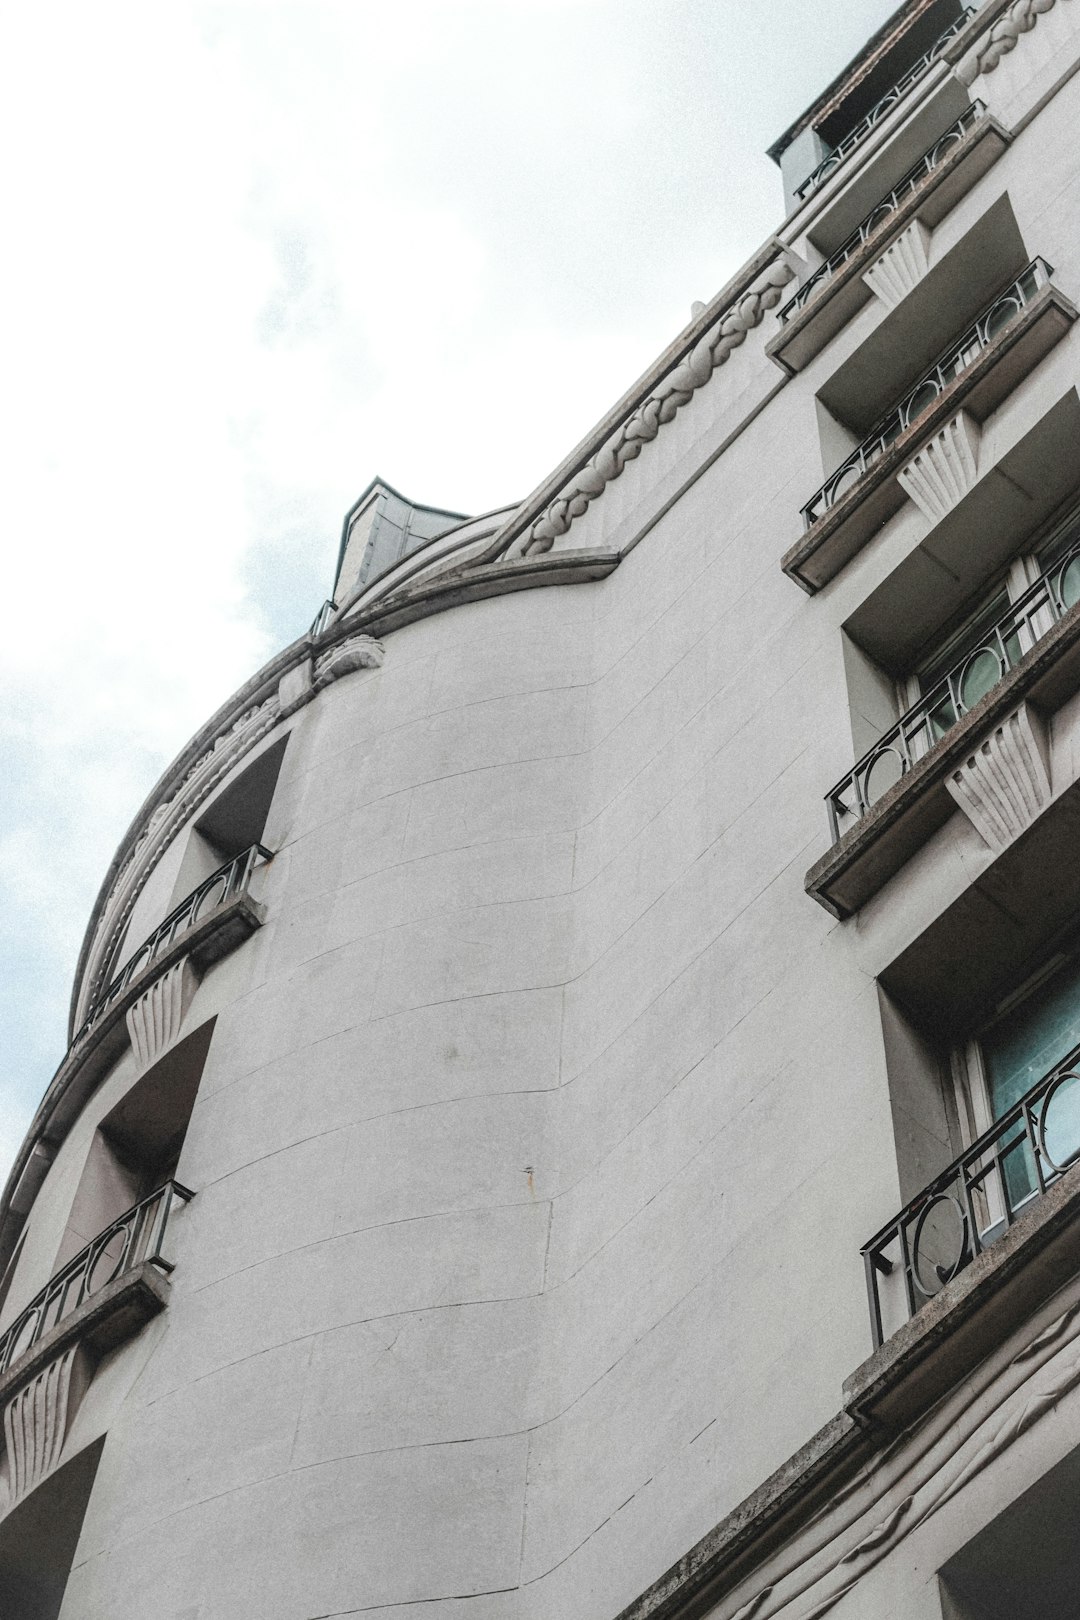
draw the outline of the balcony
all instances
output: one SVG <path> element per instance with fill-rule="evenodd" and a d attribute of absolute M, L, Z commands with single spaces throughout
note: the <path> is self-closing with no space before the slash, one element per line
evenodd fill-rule
<path fill-rule="evenodd" d="M 834 843 L 946 735 L 957 722 L 980 702 L 1063 615 L 1080 600 L 1080 541 L 1003 613 L 975 646 L 902 716 L 826 796 L 830 830 Z"/>
<path fill-rule="evenodd" d="M 131 956 L 119 974 L 94 999 L 83 1022 L 73 1037 L 72 1047 L 78 1046 L 108 1011 L 120 1000 L 127 1005 L 136 997 L 126 994 L 134 984 L 142 987 L 152 968 L 164 969 L 180 954 L 194 954 L 202 967 L 224 954 L 250 933 L 259 920 L 248 905 L 238 912 L 234 906 L 246 897 L 254 868 L 272 858 L 272 853 L 257 843 L 223 864 L 177 906 Z M 181 939 L 188 949 L 182 953 L 175 948 Z"/>
<path fill-rule="evenodd" d="M 1066 608 L 1061 601 L 1053 611 L 1045 605 L 1032 613 L 1034 644 L 1026 651 L 1006 648 L 999 665 L 986 657 L 976 669 L 972 660 L 980 653 L 994 651 L 989 637 L 971 654 L 970 685 L 962 691 L 964 664 L 926 698 L 943 704 L 938 713 L 947 723 L 938 741 L 901 771 L 896 755 L 891 766 L 900 773 L 806 873 L 805 891 L 839 919 L 856 914 L 932 837 L 964 805 L 950 791 L 950 783 L 985 752 L 997 758 L 996 733 L 1009 727 L 1021 708 L 1044 731 L 1046 717 L 1055 716 L 1080 687 L 1080 604 Z M 1054 805 L 1018 803 L 1009 817 L 1016 827 L 986 852 L 1000 866 L 1013 847 L 1030 843 L 1042 821 L 1052 821 L 1057 792 L 1067 784 L 1054 776 Z M 998 667 L 1004 671 L 975 702 L 975 685 Z M 949 712 L 955 694 L 974 705 L 965 712 Z M 1039 614 L 1060 610 L 1060 617 L 1043 630 Z M 931 708 L 923 735 L 933 738 L 936 727 Z M 843 783 L 829 795 L 831 800 L 844 788 Z M 864 771 L 862 760 L 851 777 Z M 884 737 L 879 748 L 890 746 Z"/>
<path fill-rule="evenodd" d="M 898 478 L 926 440 L 962 409 L 976 422 L 983 422 L 1067 331 L 1077 312 L 1052 284 L 1052 269 L 1040 257 L 989 302 L 973 322 L 916 381 L 835 470 L 802 508 L 804 535 L 781 560 L 784 571 L 811 594 L 829 582 L 903 504 L 907 496 Z"/>
<path fill-rule="evenodd" d="M 977 8 L 971 5 L 940 35 L 931 46 L 855 125 L 800 185 L 795 188 L 795 195 L 800 203 L 805 202 L 840 166 L 845 160 L 889 114 L 911 87 L 929 71 L 953 38 L 962 31 Z"/>
<path fill-rule="evenodd" d="M 191 1191 L 170 1180 L 113 1222 L 59 1271 L 21 1312 L 0 1338 L 0 1404 L 62 1351 L 77 1343 L 97 1356 L 130 1337 L 167 1302 L 165 1277 L 174 1267 L 162 1251 L 170 1215 L 175 1204 L 190 1201 Z"/>
<path fill-rule="evenodd" d="M 1080 1182 L 1071 1172 L 1080 1159 L 1080 1048 L 1075 1049 L 1032 1087 L 947 1168 L 938 1175 L 862 1248 L 875 1354 L 845 1383 L 845 1409 L 862 1419 L 900 1425 L 933 1402 L 1034 1311 L 1080 1265 L 1080 1229 L 1076 1221 L 1076 1195 Z"/>
<path fill-rule="evenodd" d="M 123 1053 L 129 1042 L 126 1013 L 162 974 L 186 956 L 199 971 L 231 952 L 261 926 L 264 912 L 248 891 L 255 869 L 274 857 L 260 845 L 251 845 L 208 877 L 160 924 L 92 1003 L 47 1091 L 31 1126 L 29 1141 L 53 1143 L 61 1141 L 98 1083 Z M 37 1177 L 43 1175 L 52 1154 L 39 1155 Z"/>
<path fill-rule="evenodd" d="M 874 204 L 836 250 L 811 275 L 778 314 L 782 329 L 769 341 L 766 352 L 792 373 L 801 370 L 873 295 L 863 275 L 897 235 L 916 218 L 932 229 L 1003 153 L 1010 137 L 979 102 L 972 103 L 921 155 L 890 191 Z"/>

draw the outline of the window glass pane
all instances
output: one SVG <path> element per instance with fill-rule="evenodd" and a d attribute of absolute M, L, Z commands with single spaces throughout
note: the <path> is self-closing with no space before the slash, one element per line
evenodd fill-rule
<path fill-rule="evenodd" d="M 1076 958 L 993 1026 L 983 1037 L 982 1045 L 994 1116 L 998 1117 L 1080 1042 L 1080 958 Z"/>
<path fill-rule="evenodd" d="M 1076 958 L 985 1032 L 981 1043 L 994 1118 L 1000 1117 L 1080 1043 L 1080 958 Z M 1080 1145 L 1080 1086 L 1068 1085 L 1060 1089 L 1052 1102 L 1047 1124 L 1046 1147 L 1056 1162 L 1064 1164 Z M 1028 1148 L 1024 1145 L 1006 1159 L 1006 1184 L 1013 1208 L 1035 1188 L 1035 1181 Z"/>
<path fill-rule="evenodd" d="M 997 589 L 958 627 L 953 629 L 943 640 L 929 650 L 916 671 L 923 691 L 927 691 L 948 672 L 956 669 L 965 657 L 977 648 L 990 629 L 1006 611 L 1009 606 L 1007 592 L 1003 589 Z"/>

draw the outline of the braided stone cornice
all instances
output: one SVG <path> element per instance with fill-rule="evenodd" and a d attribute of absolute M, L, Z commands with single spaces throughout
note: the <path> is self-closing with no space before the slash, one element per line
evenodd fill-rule
<path fill-rule="evenodd" d="M 987 37 L 968 59 L 957 65 L 956 74 L 963 84 L 970 86 L 979 77 L 993 71 L 1005 55 L 1014 50 L 1021 36 L 1035 27 L 1039 16 L 1052 10 L 1057 0 L 1015 0 L 991 28 Z"/>
<path fill-rule="evenodd" d="M 700 337 L 696 344 L 574 477 L 520 539 L 514 549 L 524 554 L 548 551 L 554 543 L 622 471 L 628 462 L 639 455 L 643 445 L 656 437 L 662 425 L 670 421 L 760 323 L 766 311 L 780 303 L 782 289 L 795 277 L 795 271 L 785 259 L 776 259 L 754 289 L 743 295 L 718 321 Z"/>

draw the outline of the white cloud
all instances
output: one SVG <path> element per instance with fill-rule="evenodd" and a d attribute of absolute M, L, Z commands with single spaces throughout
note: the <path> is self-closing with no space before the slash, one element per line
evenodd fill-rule
<path fill-rule="evenodd" d="M 762 149 L 891 9 L 891 1 L 701 0 L 484 0 L 419 4 L 46 4 L 9 13 L 0 81 L 7 247 L 0 265 L 0 334 L 6 358 L 0 424 L 5 450 L 5 590 L 0 601 L 0 1009 L 6 1065 L 0 1095 L 0 1170 L 63 1049 L 63 1014 L 82 925 L 119 836 L 157 774 L 209 712 L 279 645 L 303 629 L 328 589 L 342 511 L 376 470 L 421 500 L 477 511 L 526 493 L 562 455 L 775 224 L 781 192 Z"/>

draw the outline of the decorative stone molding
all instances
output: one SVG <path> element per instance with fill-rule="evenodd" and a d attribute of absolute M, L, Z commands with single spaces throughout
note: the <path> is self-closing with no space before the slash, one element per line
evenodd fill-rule
<path fill-rule="evenodd" d="M 8 1505 L 12 1506 L 36 1486 L 56 1466 L 67 1431 L 72 1391 L 72 1372 L 78 1347 L 73 1345 L 46 1366 L 11 1399 L 4 1411 L 4 1431 L 9 1467 L 10 1498 Z"/>
<path fill-rule="evenodd" d="M 622 471 L 693 396 L 762 320 L 766 311 L 780 303 L 783 289 L 795 276 L 795 271 L 785 259 L 776 259 L 756 287 L 744 295 L 701 338 L 644 403 L 640 405 L 514 544 L 513 551 L 522 555 L 550 550 L 554 543 Z"/>
<path fill-rule="evenodd" d="M 385 657 L 385 649 L 382 643 L 367 635 L 358 635 L 339 642 L 315 660 L 313 682 L 314 691 L 318 692 L 339 678 L 362 669 L 376 669 L 381 668 Z"/>
<path fill-rule="evenodd" d="M 184 957 L 158 978 L 144 994 L 127 1011 L 126 1018 L 132 1046 L 140 1071 L 158 1059 L 177 1037 L 197 983 L 189 957 Z"/>
<path fill-rule="evenodd" d="M 903 231 L 876 262 L 863 273 L 862 280 L 882 303 L 890 310 L 896 307 L 927 273 L 929 266 L 929 252 L 930 232 L 922 222 L 916 219 Z"/>
<path fill-rule="evenodd" d="M 996 853 L 1000 853 L 1033 823 L 1052 797 L 1045 738 L 1040 724 L 1026 703 L 1004 719 L 946 781 L 947 790 L 986 843 Z"/>
<path fill-rule="evenodd" d="M 971 490 L 978 476 L 978 453 L 982 428 L 965 412 L 961 411 L 938 430 L 896 475 L 900 485 L 931 522 L 937 523 Z"/>
<path fill-rule="evenodd" d="M 1021 35 L 1035 27 L 1039 16 L 1052 10 L 1057 0 L 1014 0 L 1014 2 L 991 28 L 987 37 L 971 55 L 957 66 L 956 73 L 962 83 L 970 87 L 978 77 L 993 71 L 1005 55 L 1015 49 Z"/>

